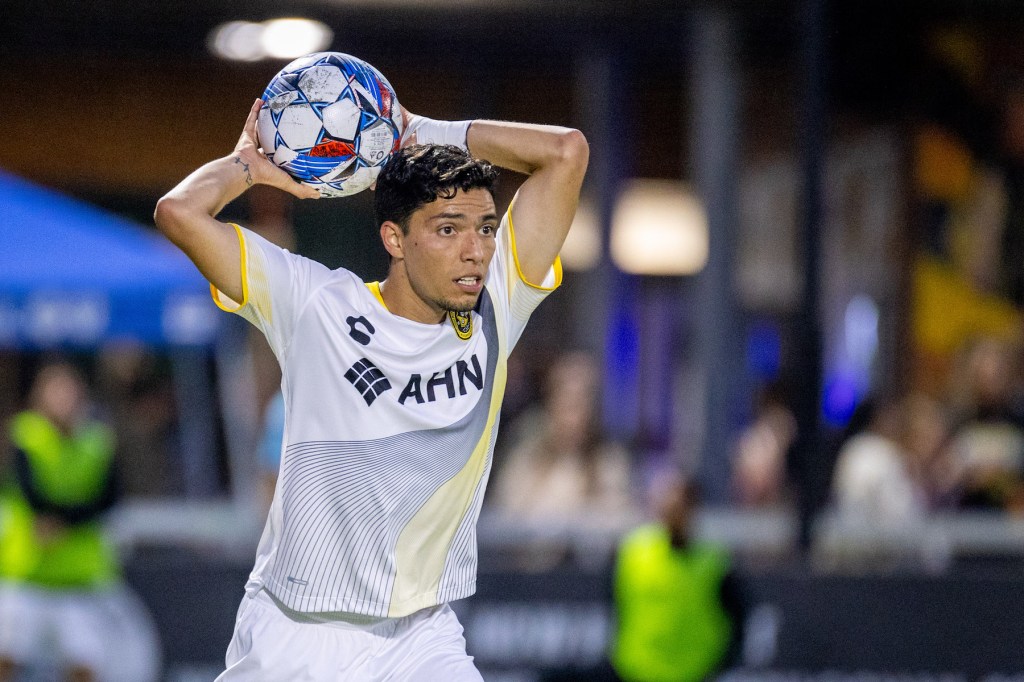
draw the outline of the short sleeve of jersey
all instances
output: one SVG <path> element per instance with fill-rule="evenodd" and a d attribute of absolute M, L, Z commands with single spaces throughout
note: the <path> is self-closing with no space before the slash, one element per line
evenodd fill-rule
<path fill-rule="evenodd" d="M 507 319 L 509 338 L 509 350 L 513 348 L 519 339 L 532 313 L 543 300 L 562 283 L 562 270 L 560 261 L 557 257 L 542 282 L 538 283 L 528 282 L 523 275 L 519 262 L 515 232 L 510 207 L 503 217 L 496 238 L 498 243 L 488 274 L 488 289 L 493 292 L 498 308 L 503 310 Z"/>
<path fill-rule="evenodd" d="M 330 280 L 333 271 L 316 261 L 290 253 L 249 230 L 236 226 L 241 249 L 241 259 L 243 301 L 235 302 L 211 285 L 211 290 L 214 300 L 221 309 L 238 314 L 248 320 L 264 334 L 278 359 L 282 360 L 290 344 L 297 319 L 315 291 Z"/>

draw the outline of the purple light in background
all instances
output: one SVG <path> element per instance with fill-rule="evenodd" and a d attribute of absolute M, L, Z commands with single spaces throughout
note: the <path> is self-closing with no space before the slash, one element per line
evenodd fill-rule
<path fill-rule="evenodd" d="M 863 396 L 865 382 L 860 378 L 849 373 L 837 372 L 831 372 L 826 377 L 824 385 L 822 401 L 822 413 L 824 418 L 829 425 L 839 427 L 848 423 Z"/>
<path fill-rule="evenodd" d="M 769 381 L 777 378 L 780 370 L 781 362 L 781 334 L 777 324 L 768 320 L 762 320 L 754 323 L 748 330 L 746 348 L 746 363 L 753 376 L 762 381 Z"/>

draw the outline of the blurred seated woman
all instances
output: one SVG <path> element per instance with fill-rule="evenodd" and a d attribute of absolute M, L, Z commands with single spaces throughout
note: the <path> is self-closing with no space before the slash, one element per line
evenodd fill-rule
<path fill-rule="evenodd" d="M 619 523 L 635 516 L 629 455 L 621 445 L 605 439 L 600 431 L 598 409 L 598 370 L 592 356 L 582 352 L 573 352 L 557 358 L 552 364 L 545 381 L 543 404 L 529 410 L 516 421 L 504 461 L 500 463 L 491 501 L 492 507 L 510 517 L 525 520 L 554 520 L 574 523 Z"/>

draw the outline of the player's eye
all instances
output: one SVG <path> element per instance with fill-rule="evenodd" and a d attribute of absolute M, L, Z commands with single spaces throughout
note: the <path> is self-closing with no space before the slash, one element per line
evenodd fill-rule
<path fill-rule="evenodd" d="M 439 232 L 444 235 L 450 235 L 455 233 L 456 231 L 454 227 L 450 225 L 445 225 L 439 228 Z"/>
<path fill-rule="evenodd" d="M 485 225 L 480 228 L 481 234 L 488 236 L 493 236 L 495 233 L 495 227 L 492 225 Z"/>

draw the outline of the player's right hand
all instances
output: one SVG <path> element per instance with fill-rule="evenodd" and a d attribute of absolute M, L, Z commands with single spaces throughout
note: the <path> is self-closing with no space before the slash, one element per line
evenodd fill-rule
<path fill-rule="evenodd" d="M 246 181 L 248 185 L 258 184 L 271 185 L 302 199 L 320 199 L 320 193 L 312 187 L 298 183 L 283 170 L 271 162 L 257 145 L 257 121 L 259 112 L 263 104 L 262 100 L 258 99 L 252 105 L 242 133 L 233 153 L 242 173 L 246 173 Z"/>

